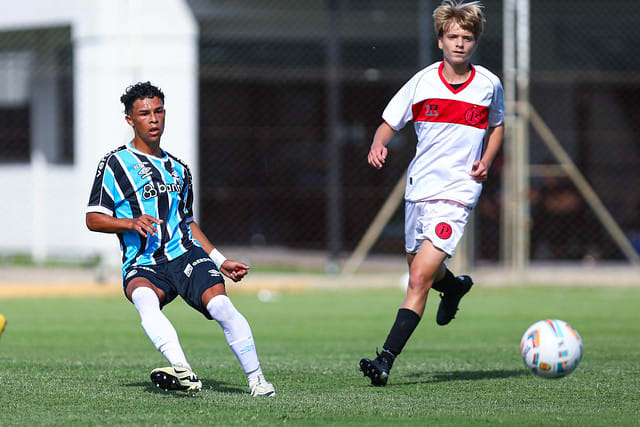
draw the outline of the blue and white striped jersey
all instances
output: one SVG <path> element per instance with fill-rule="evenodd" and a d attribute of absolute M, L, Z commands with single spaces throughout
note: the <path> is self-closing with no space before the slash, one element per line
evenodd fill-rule
<path fill-rule="evenodd" d="M 143 153 L 129 143 L 108 153 L 100 160 L 90 196 L 87 212 L 98 212 L 118 218 L 136 218 L 144 214 L 163 220 L 162 224 L 156 225 L 157 233 L 144 238 L 136 231 L 129 231 L 117 234 L 122 249 L 123 273 L 132 265 L 152 265 L 172 260 L 183 254 L 190 248 L 199 244 L 192 236 L 188 223 L 193 221 L 193 194 L 191 173 L 184 162 L 164 151 L 162 157 L 157 157 Z"/>

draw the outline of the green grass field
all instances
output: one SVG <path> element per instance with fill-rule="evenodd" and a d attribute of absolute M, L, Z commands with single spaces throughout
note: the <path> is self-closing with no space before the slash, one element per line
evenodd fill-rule
<path fill-rule="evenodd" d="M 356 368 L 360 357 L 372 357 L 385 338 L 404 295 L 398 289 L 379 290 L 319 291 L 283 294 L 275 302 L 261 303 L 253 294 L 230 295 L 251 324 L 266 376 L 277 388 L 276 398 L 251 398 L 247 393 L 246 379 L 215 322 L 210 322 L 178 300 L 164 310 L 174 323 L 190 363 L 203 382 L 203 391 L 195 397 L 155 390 L 149 379 L 149 371 L 166 363 L 142 331 L 135 308 L 122 297 L 0 300 L 0 312 L 8 318 L 8 327 L 0 339 L 0 425 L 199 425 L 210 424 L 379 425 L 400 424 L 423 425 L 548 425 L 579 426 L 640 424 L 640 289 L 570 288 L 476 288 L 464 299 L 458 317 L 446 328 L 435 325 L 436 295 L 431 295 L 424 319 L 394 366 L 387 388 L 373 388 Z M 584 357 L 578 369 L 565 379 L 549 380 L 534 377 L 526 371 L 519 355 L 519 339 L 529 325 L 548 316 L 566 320 L 580 332 L 584 343 Z"/>

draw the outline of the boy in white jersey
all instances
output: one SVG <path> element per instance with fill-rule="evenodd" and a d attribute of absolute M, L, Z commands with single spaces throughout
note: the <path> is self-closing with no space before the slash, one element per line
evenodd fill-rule
<path fill-rule="evenodd" d="M 275 388 L 264 378 L 257 355 L 251 329 L 247 321 L 235 308 L 226 294 L 222 273 L 237 283 L 248 273 L 248 265 L 226 259 L 207 238 L 194 220 L 192 207 L 193 197 L 192 180 L 187 164 L 159 148 L 165 122 L 164 95 L 160 89 L 147 82 L 128 87 L 121 100 L 125 107 L 125 119 L 134 131 L 134 138 L 128 144 L 110 152 L 100 161 L 92 189 L 86 216 L 87 227 L 93 231 L 117 234 L 123 251 L 123 286 L 126 297 L 133 303 L 141 318 L 142 327 L 154 345 L 170 363 L 169 367 L 154 369 L 151 373 L 151 379 L 159 388 L 193 393 L 201 390 L 202 385 L 187 361 L 174 328 L 160 309 L 178 295 L 207 318 L 216 320 L 223 329 L 226 340 L 247 375 L 251 396 L 275 396 Z"/>
<path fill-rule="evenodd" d="M 446 0 L 432 13 L 439 47 L 443 52 L 443 60 L 420 71 L 405 84 L 391 100 L 382 115 L 383 121 L 375 133 L 368 157 L 369 164 L 378 169 L 384 166 L 388 153 L 386 147 L 396 132 L 413 120 L 418 140 L 416 153 L 408 168 L 405 196 L 405 246 L 410 273 L 407 294 L 381 352 L 372 360 L 364 358 L 360 361 L 360 368 L 376 387 L 386 385 L 390 369 L 422 317 L 428 292 L 431 287 L 442 294 L 436 318 L 438 325 L 446 325 L 454 318 L 461 298 L 469 291 L 473 283 L 469 276 L 456 277 L 445 267 L 445 260 L 453 255 L 457 244 L 461 238 L 471 209 L 475 206 L 491 165 L 499 149 L 503 134 L 504 97 L 500 80 L 483 67 L 471 65 L 470 60 L 485 24 L 480 2 L 463 3 L 453 0 Z"/>

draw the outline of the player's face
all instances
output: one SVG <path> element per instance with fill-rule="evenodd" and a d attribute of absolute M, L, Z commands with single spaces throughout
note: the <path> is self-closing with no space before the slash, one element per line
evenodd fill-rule
<path fill-rule="evenodd" d="M 128 123 L 133 127 L 136 137 L 149 144 L 159 143 L 161 137 L 164 130 L 165 120 L 165 110 L 162 101 L 157 97 L 151 98 L 142 98 L 134 101 L 131 113 L 125 117 Z"/>
<path fill-rule="evenodd" d="M 477 45 L 477 42 L 472 32 L 463 29 L 457 23 L 453 23 L 446 28 L 442 37 L 438 37 L 438 42 L 439 48 L 443 51 L 443 55 L 446 61 L 453 65 L 464 65 L 469 62 L 472 55 Z"/>

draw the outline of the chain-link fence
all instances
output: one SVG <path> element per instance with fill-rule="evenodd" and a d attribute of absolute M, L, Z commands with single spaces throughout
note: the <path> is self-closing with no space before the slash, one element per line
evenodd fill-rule
<path fill-rule="evenodd" d="M 199 28 L 199 109 L 200 223 L 220 245 L 303 248 L 347 252 L 353 250 L 409 163 L 415 151 L 415 136 L 410 125 L 391 142 L 388 163 L 381 172 L 367 166 L 366 158 L 371 140 L 388 99 L 420 68 L 441 58 L 429 16 L 439 1 L 426 0 L 260 1 L 188 0 Z M 640 193 L 633 190 L 640 168 L 639 128 L 640 60 L 633 50 L 640 33 L 635 21 L 640 15 L 640 5 L 634 0 L 601 1 L 593 0 L 531 0 L 531 53 L 530 100 L 631 242 L 640 247 Z M 52 162 L 73 162 L 73 105 L 72 44 L 69 28 L 65 29 L 0 32 L 0 76 L 15 75 L 1 81 L 24 82 L 0 88 L 0 167 L 9 162 L 29 162 L 30 145 L 38 130 L 33 128 L 38 76 L 55 76 L 64 95 L 60 97 L 53 129 L 46 129 L 63 141 L 49 158 Z M 530 243 L 532 260 L 623 259 L 620 249 L 546 147 L 544 140 L 530 128 Z M 474 256 L 478 261 L 497 261 L 501 257 L 504 155 L 498 155 L 475 213 Z M 485 0 L 487 26 L 473 60 L 503 77 L 503 1 Z M 403 209 L 398 208 L 373 247 L 373 253 L 401 253 L 403 249 Z M 21 74 L 28 69 L 36 71 L 31 75 Z M 38 57 L 37 67 L 28 65 Z"/>
<path fill-rule="evenodd" d="M 638 117 L 638 96 L 640 89 L 640 61 L 637 56 L 629 55 L 628 44 L 631 40 L 640 40 L 640 30 L 634 23 L 640 13 L 640 4 L 632 1 L 603 2 L 599 1 L 531 1 L 531 101 L 605 206 L 638 250 L 638 242 L 640 194 L 632 189 L 639 178 L 640 155 Z M 620 250 L 579 192 L 574 183 L 556 169 L 542 166 L 532 168 L 531 227 L 531 255 L 533 259 L 617 259 L 622 257 Z M 532 165 L 554 164 L 549 152 L 537 133 L 531 132 L 531 158 Z"/>
<path fill-rule="evenodd" d="M 352 1 L 307 3 L 255 2 L 217 14 L 217 2 L 193 2 L 201 27 L 201 95 L 202 166 L 225 164 L 220 174 L 209 175 L 202 201 L 207 225 L 228 243 L 256 243 L 326 249 L 328 240 L 327 176 L 331 161 L 340 163 L 342 240 L 343 250 L 353 249 L 414 154 L 415 135 L 407 128 L 391 143 L 390 161 L 381 173 L 368 167 L 365 158 L 371 138 L 380 120 L 381 111 L 397 89 L 425 63 L 439 59 L 440 54 L 433 36 L 424 34 L 423 19 L 431 32 L 429 11 L 439 2 L 409 1 L 400 2 Z M 640 31 L 632 24 L 640 9 L 632 0 L 605 5 L 598 1 L 535 1 L 531 5 L 531 101 L 630 238 L 636 235 L 638 196 L 628 193 L 638 158 L 634 120 L 639 65 L 638 60 L 628 54 L 625 41 L 640 37 Z M 531 128 L 531 223 L 531 259 L 620 259 L 621 253 L 568 177 L 561 170 L 538 135 Z M 502 155 L 497 160 L 476 211 L 476 257 L 481 260 L 499 259 L 502 206 Z M 327 156 L 330 137 L 327 106 L 328 31 L 332 13 L 338 17 L 333 39 L 339 46 L 340 124 L 339 159 Z M 502 75 L 502 1 L 486 1 L 487 26 L 474 60 Z M 379 252 L 402 252 L 403 214 L 399 208 L 372 250 Z M 222 203 L 234 213 L 228 215 L 206 207 Z"/>
<path fill-rule="evenodd" d="M 423 66 L 435 61 L 439 56 L 430 16 L 436 2 L 426 1 L 244 2 L 232 5 L 224 2 L 190 1 L 200 23 L 200 91 L 201 169 L 213 168 L 215 173 L 205 174 L 201 196 L 204 223 L 220 241 L 232 244 L 258 244 L 325 249 L 332 239 L 330 203 L 335 203 L 329 192 L 333 172 L 339 182 L 339 247 L 344 251 L 353 250 L 395 184 L 402 176 L 415 151 L 415 136 L 410 125 L 391 142 L 389 161 L 382 172 L 368 166 L 366 158 L 373 133 L 381 121 L 381 114 L 386 104 L 403 83 Z M 487 9 L 488 27 L 477 54 L 478 60 L 499 73 L 501 68 L 501 5 L 496 3 Z M 403 251 L 403 209 L 399 209 L 386 227 L 373 251 L 398 253 Z M 332 140 L 331 114 L 339 114 L 337 140 Z M 331 106 L 332 83 L 338 86 L 338 102 Z M 337 69 L 337 82 L 331 82 L 332 67 Z M 339 51 L 332 60 L 331 49 Z M 213 209 L 222 204 L 225 210 Z"/>

